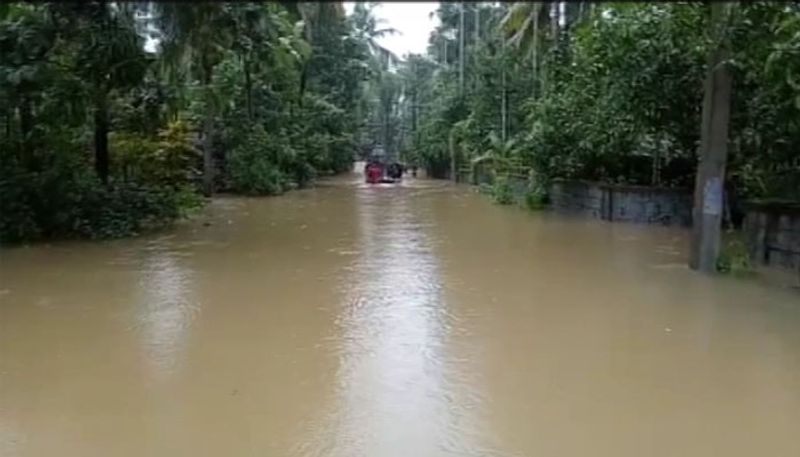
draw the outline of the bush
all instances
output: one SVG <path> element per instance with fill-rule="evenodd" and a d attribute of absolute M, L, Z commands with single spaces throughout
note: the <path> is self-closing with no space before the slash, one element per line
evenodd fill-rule
<path fill-rule="evenodd" d="M 0 243 L 13 243 L 40 236 L 41 230 L 37 222 L 32 199 L 33 195 L 31 191 L 32 184 L 29 176 L 9 157 L 0 157 L 0 202 Z"/>
<path fill-rule="evenodd" d="M 233 187 L 236 191 L 250 195 L 278 195 L 284 192 L 289 186 L 286 174 L 280 169 L 279 160 L 294 157 L 294 152 L 284 135 L 270 135 L 260 126 L 256 126 L 247 136 L 245 140 L 231 151 L 229 163 L 229 172 Z"/>
<path fill-rule="evenodd" d="M 105 188 L 99 185 L 90 184 L 79 194 L 77 204 L 72 206 L 71 227 L 78 236 L 89 238 L 111 238 L 134 235 L 141 230 L 163 226 L 180 217 L 181 213 L 173 194 L 168 189 L 144 188 L 127 185 L 111 188 Z"/>
<path fill-rule="evenodd" d="M 752 272 L 752 266 L 749 253 L 745 244 L 741 237 L 734 233 L 730 233 L 723 237 L 724 240 L 721 251 L 717 260 L 717 270 L 722 273 L 743 274 L 747 274 Z"/>
<path fill-rule="evenodd" d="M 492 187 L 492 195 L 496 203 L 503 205 L 508 205 L 514 203 L 513 191 L 510 183 L 506 176 L 498 176 L 495 181 Z"/>
<path fill-rule="evenodd" d="M 0 159 L 0 191 L 4 197 L 0 201 L 0 243 L 16 243 L 47 238 L 110 238 L 134 235 L 143 230 L 164 226 L 181 217 L 202 205 L 203 199 L 187 187 L 177 189 L 165 186 L 145 186 L 129 183 L 119 183 L 108 187 L 102 186 L 92 171 L 69 153 L 53 154 L 56 159 L 44 172 L 26 172 L 5 154 Z"/>
<path fill-rule="evenodd" d="M 542 180 L 538 179 L 536 174 L 532 170 L 529 178 L 529 184 L 527 192 L 525 196 L 525 204 L 528 209 L 533 210 L 540 210 L 545 208 L 547 203 L 548 197 L 546 189 L 546 185 Z"/>
<path fill-rule="evenodd" d="M 531 189 L 526 193 L 525 198 L 525 204 L 528 209 L 533 210 L 540 210 L 546 208 L 546 194 L 538 189 Z"/>
<path fill-rule="evenodd" d="M 189 133 L 188 126 L 182 122 L 178 121 L 169 124 L 167 128 L 159 132 L 157 140 L 136 133 L 116 132 L 111 135 L 112 164 L 115 168 L 115 175 L 122 177 L 123 181 L 131 181 L 146 185 L 167 186 L 178 188 L 189 184 L 200 174 L 194 165 L 199 161 L 201 153 L 193 148 L 189 139 Z"/>
<path fill-rule="evenodd" d="M 526 103 L 529 127 L 524 143 L 526 163 L 545 176 L 653 185 L 653 164 L 657 160 L 662 164 L 656 177 L 660 183 L 680 186 L 687 185 L 693 176 L 693 168 L 677 167 L 682 163 L 694 163 L 698 139 L 706 52 L 702 45 L 705 20 L 702 7 L 697 5 L 645 4 L 620 4 L 603 6 L 604 19 L 593 18 L 578 25 L 571 33 L 568 53 L 561 52 L 567 47 L 545 53 L 542 67 L 550 86 L 539 97 Z"/>
<path fill-rule="evenodd" d="M 492 196 L 494 193 L 494 188 L 493 184 L 491 184 L 483 182 L 478 185 L 478 192 L 482 194 Z"/>

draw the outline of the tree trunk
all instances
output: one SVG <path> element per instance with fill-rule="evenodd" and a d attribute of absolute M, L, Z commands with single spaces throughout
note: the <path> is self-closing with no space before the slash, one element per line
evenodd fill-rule
<path fill-rule="evenodd" d="M 454 181 L 454 182 L 458 182 L 457 169 L 456 153 L 455 142 L 455 133 L 453 128 L 451 128 L 448 135 L 448 146 L 450 158 L 450 179 Z"/>
<path fill-rule="evenodd" d="M 564 25 L 563 30 L 568 34 L 572 29 L 575 24 L 579 21 L 582 14 L 583 8 L 582 2 L 565 2 L 564 7 Z"/>
<path fill-rule="evenodd" d="M 554 48 L 558 47 L 559 42 L 560 26 L 559 22 L 561 14 L 560 8 L 561 2 L 551 2 L 552 8 L 551 31 L 553 38 L 553 44 Z"/>
<path fill-rule="evenodd" d="M 20 102 L 19 108 L 20 126 L 21 148 L 22 155 L 21 153 L 22 162 L 28 171 L 32 170 L 33 165 L 33 149 L 31 139 L 34 122 L 32 104 L 28 96 L 23 95 Z"/>
<path fill-rule="evenodd" d="M 691 241 L 690 268 L 706 272 L 716 272 L 716 263 L 720 250 L 720 233 L 723 204 L 723 187 L 727 155 L 732 79 L 726 63 L 731 54 L 729 41 L 723 37 L 726 9 L 726 3 L 711 3 L 711 27 L 718 44 L 710 53 L 705 83 L 701 128 L 701 140 L 694 196 L 693 223 Z"/>
<path fill-rule="evenodd" d="M 465 20 L 464 1 L 460 2 L 459 27 L 459 88 L 460 94 L 463 94 L 464 88 L 464 71 L 465 49 Z"/>
<path fill-rule="evenodd" d="M 417 131 L 418 119 L 417 121 L 418 112 L 417 99 L 416 92 L 412 97 L 411 124 L 412 122 L 412 132 L 416 132 Z"/>
<path fill-rule="evenodd" d="M 535 98 L 537 94 L 538 76 L 538 67 L 539 45 L 539 32 L 540 20 L 541 4 L 535 3 L 533 7 L 533 31 L 531 55 L 532 59 L 532 75 L 533 79 L 532 90 L 532 94 Z"/>
<path fill-rule="evenodd" d="M 382 118 L 382 123 L 384 150 L 388 160 L 391 156 L 390 148 L 389 129 L 389 116 L 386 107 L 384 106 Z"/>
<path fill-rule="evenodd" d="M 94 139 L 95 167 L 96 173 L 102 184 L 108 185 L 110 164 L 108 147 L 109 119 L 107 102 L 105 94 L 101 94 L 96 101 L 94 111 Z"/>
<path fill-rule="evenodd" d="M 475 8 L 475 36 L 474 43 L 477 48 L 480 41 L 480 4 L 481 3 L 477 2 L 474 4 Z"/>
<path fill-rule="evenodd" d="M 252 84 L 250 68 L 249 64 L 249 60 L 245 57 L 243 60 L 244 74 L 245 79 L 246 103 L 248 118 L 248 120 L 252 122 L 254 118 L 254 112 L 252 100 Z"/>
<path fill-rule="evenodd" d="M 208 197 L 212 195 L 214 191 L 214 177 L 215 171 L 213 155 L 213 132 L 214 116 L 212 110 L 207 108 L 203 128 L 203 163 L 204 167 L 203 184 L 203 193 Z"/>
<path fill-rule="evenodd" d="M 302 68 L 300 77 L 298 103 L 298 107 L 302 107 L 303 103 L 303 96 L 306 88 L 308 73 L 308 62 L 305 62 Z"/>
<path fill-rule="evenodd" d="M 14 116 L 13 112 L 13 108 L 9 105 L 6 110 L 5 134 L 6 141 L 11 140 L 12 124 Z"/>
<path fill-rule="evenodd" d="M 654 186 L 660 185 L 660 161 L 661 163 L 660 156 L 660 144 L 656 148 L 654 152 L 652 166 L 651 184 Z"/>
<path fill-rule="evenodd" d="M 205 91 L 206 102 L 205 111 L 205 117 L 203 125 L 203 167 L 204 171 L 203 178 L 203 193 L 208 197 L 214 193 L 214 179 L 215 171 L 213 151 L 214 110 L 213 97 L 211 83 L 213 79 L 212 71 L 214 67 L 204 66 L 203 82 Z"/>
<path fill-rule="evenodd" d="M 506 58 L 506 40 L 501 38 L 501 48 L 503 63 L 502 61 L 501 76 L 501 136 L 504 143 L 505 143 L 507 135 L 507 92 L 505 60 Z"/>

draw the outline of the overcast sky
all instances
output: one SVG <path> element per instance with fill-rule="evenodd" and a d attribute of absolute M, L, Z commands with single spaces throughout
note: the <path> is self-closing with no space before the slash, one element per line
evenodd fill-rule
<path fill-rule="evenodd" d="M 388 35 L 379 39 L 379 43 L 400 57 L 407 53 L 424 53 L 427 48 L 429 34 L 438 24 L 438 18 L 429 16 L 438 6 L 438 2 L 382 2 L 372 11 L 377 18 L 386 20 L 385 25 L 399 30 L 402 34 Z M 352 12 L 355 2 L 344 2 L 344 6 L 348 14 Z"/>
<path fill-rule="evenodd" d="M 439 2 L 383 2 L 376 6 L 373 12 L 376 17 L 388 21 L 383 25 L 400 30 L 401 34 L 387 35 L 378 40 L 380 44 L 395 53 L 398 57 L 402 57 L 407 53 L 417 53 L 421 54 L 426 51 L 429 35 L 438 24 L 438 17 L 430 18 L 430 13 L 436 10 Z M 154 53 L 156 46 L 157 40 L 148 39 L 144 48 Z M 356 2 L 343 2 L 348 14 L 352 12 Z"/>

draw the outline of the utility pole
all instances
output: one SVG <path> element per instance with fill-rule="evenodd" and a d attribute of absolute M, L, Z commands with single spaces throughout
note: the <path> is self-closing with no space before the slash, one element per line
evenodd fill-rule
<path fill-rule="evenodd" d="M 552 19 L 551 24 L 554 44 L 558 44 L 558 38 L 560 26 L 561 10 L 561 2 L 552 2 Z"/>
<path fill-rule="evenodd" d="M 711 33 L 714 40 L 714 46 L 709 55 L 704 91 L 701 127 L 701 139 L 694 195 L 693 222 L 689 265 L 693 269 L 705 272 L 715 272 L 717 259 L 720 251 L 720 237 L 723 203 L 723 187 L 727 157 L 732 78 L 727 66 L 731 54 L 730 43 L 726 35 L 729 11 L 733 4 L 711 2 Z"/>
<path fill-rule="evenodd" d="M 418 100 L 417 102 L 418 85 L 416 85 L 411 88 L 411 116 L 412 132 L 416 138 L 417 126 L 417 120 Z M 411 60 L 413 80 L 416 84 L 417 80 L 417 60 Z"/>
<path fill-rule="evenodd" d="M 475 69 L 478 63 L 476 51 L 480 45 L 480 10 L 481 2 L 474 2 L 474 11 L 475 15 L 474 24 L 475 29 L 474 34 L 474 38 L 472 58 L 474 67 Z M 474 90 L 477 88 L 479 83 L 473 71 L 473 77 L 471 81 L 470 87 Z"/>
<path fill-rule="evenodd" d="M 459 90 L 461 95 L 463 95 L 464 87 L 464 72 L 465 50 L 465 12 L 464 1 L 460 2 L 459 33 Z"/>
<path fill-rule="evenodd" d="M 474 2 L 475 12 L 475 38 L 474 43 L 476 47 L 479 44 L 480 40 L 480 2 Z"/>
<path fill-rule="evenodd" d="M 533 82 L 532 87 L 532 94 L 535 98 L 537 96 L 538 74 L 539 43 L 539 31 L 540 17 L 542 8 L 542 4 L 538 2 L 535 2 L 532 7 L 533 15 L 533 33 L 531 50 L 532 68 L 532 78 Z"/>
<path fill-rule="evenodd" d="M 506 56 L 506 42 L 505 37 L 501 37 L 501 56 L 502 60 L 501 65 L 501 85 L 502 89 L 501 112 L 501 136 L 504 143 L 505 143 L 507 135 L 507 95 L 506 72 L 505 64 Z"/>

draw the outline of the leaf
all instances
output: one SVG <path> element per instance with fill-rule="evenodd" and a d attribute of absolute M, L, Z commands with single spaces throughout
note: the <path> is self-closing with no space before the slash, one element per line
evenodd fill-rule
<path fill-rule="evenodd" d="M 789 86 L 794 90 L 796 91 L 800 91 L 800 82 L 797 81 L 792 74 L 791 69 L 792 68 L 787 68 L 786 71 L 786 81 Z"/>
<path fill-rule="evenodd" d="M 12 85 L 17 86 L 20 84 L 21 80 L 21 70 L 18 70 L 11 72 L 8 77 L 8 80 Z"/>

